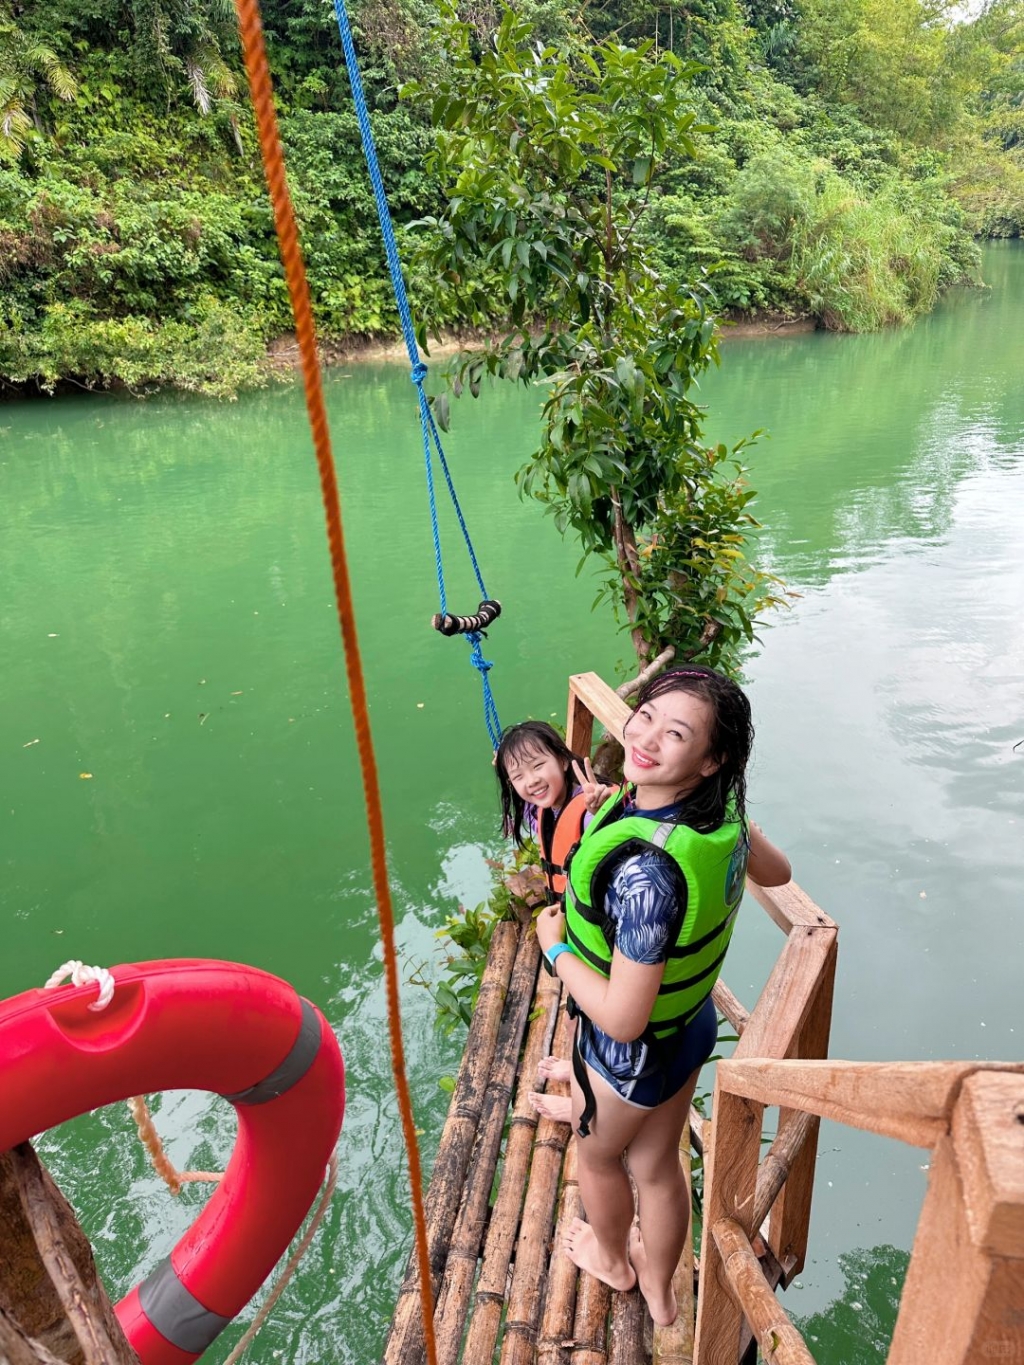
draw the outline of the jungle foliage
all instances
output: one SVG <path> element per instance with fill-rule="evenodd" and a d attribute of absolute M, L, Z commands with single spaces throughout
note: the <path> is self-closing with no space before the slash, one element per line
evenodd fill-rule
<path fill-rule="evenodd" d="M 1018 235 L 1024 215 L 1024 0 L 991 0 L 970 23 L 958 23 L 951 0 L 615 0 L 600 6 L 557 0 L 521 0 L 514 13 L 570 63 L 604 43 L 647 48 L 653 66 L 668 54 L 693 69 L 687 95 L 693 146 L 666 144 L 638 227 L 654 268 L 673 288 L 706 298 L 705 309 L 811 316 L 827 327 L 858 329 L 906 321 L 930 306 L 943 286 L 975 275 L 972 234 Z M 266 342 L 289 329 L 290 320 L 257 156 L 230 0 L 0 0 L 0 375 L 10 382 L 161 383 L 226 394 L 260 377 Z M 263 11 L 292 186 L 296 198 L 320 328 L 325 337 L 392 334 L 396 324 L 331 9 L 323 0 L 265 0 Z M 442 212 L 437 183 L 423 167 L 433 142 L 432 107 L 398 100 L 405 81 L 439 89 L 453 75 L 437 0 L 355 0 L 352 7 L 375 134 L 404 253 L 409 222 Z M 495 0 L 475 0 L 461 10 L 474 60 L 491 49 L 503 15 Z M 465 311 L 412 270 L 413 302 L 431 298 L 431 323 L 452 326 Z M 478 311 L 489 326 L 502 324 L 518 304 L 507 299 Z"/>

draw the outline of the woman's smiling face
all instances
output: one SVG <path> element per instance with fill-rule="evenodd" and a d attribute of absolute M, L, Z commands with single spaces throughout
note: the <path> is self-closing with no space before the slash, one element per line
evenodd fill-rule
<path fill-rule="evenodd" d="M 549 750 L 536 746 L 532 746 L 506 760 L 505 768 L 507 776 L 517 794 L 524 800 L 541 809 L 557 807 L 563 805 L 568 794 L 567 769 L 560 758 Z"/>
<path fill-rule="evenodd" d="M 703 779 L 716 771 L 721 763 L 709 752 L 709 739 L 713 716 L 709 702 L 694 693 L 681 689 L 667 692 L 655 697 L 638 707 L 626 724 L 623 731 L 625 754 L 623 769 L 625 778 L 637 786 L 637 806 L 651 809 L 670 804 L 697 787 Z"/>

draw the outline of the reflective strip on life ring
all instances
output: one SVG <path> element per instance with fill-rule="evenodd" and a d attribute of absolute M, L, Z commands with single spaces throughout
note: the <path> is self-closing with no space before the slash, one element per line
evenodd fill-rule
<path fill-rule="evenodd" d="M 30 991 L 0 1004 L 0 1151 L 93 1108 L 141 1094 L 170 1089 L 205 1089 L 221 1095 L 237 1107 L 238 1135 L 226 1173 L 198 1218 L 158 1268 L 117 1306 L 118 1318 L 143 1365 L 190 1365 L 245 1305 L 281 1257 L 315 1199 L 340 1130 L 344 1106 L 344 1070 L 337 1040 L 321 1014 L 281 979 L 251 967 L 209 960 L 176 960 L 114 967 L 115 995 L 105 1011 L 89 1012 L 96 991 L 88 987 Z"/>

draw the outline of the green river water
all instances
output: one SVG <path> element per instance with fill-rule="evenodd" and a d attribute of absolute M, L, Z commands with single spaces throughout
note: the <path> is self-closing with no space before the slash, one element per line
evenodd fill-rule
<path fill-rule="evenodd" d="M 324 1009 L 343 1044 L 349 1081 L 338 1196 L 309 1256 L 263 1332 L 252 1359 L 368 1365 L 377 1359 L 411 1238 L 405 1170 L 385 1038 L 382 975 L 361 802 L 318 490 L 300 391 L 289 386 L 227 404 L 89 396 L 0 406 L 0 916 L 0 998 L 40 983 L 66 957 L 106 964 L 174 955 L 236 958 L 281 974 Z M 774 620 L 747 669 L 758 732 L 751 810 L 791 857 L 796 878 L 841 926 L 832 1055 L 853 1059 L 1020 1057 L 1021 950 L 1011 921 L 1024 878 L 1024 657 L 1024 250 L 1011 243 L 985 251 L 987 290 L 955 294 L 912 330 L 856 338 L 822 334 L 726 342 L 722 367 L 703 386 L 715 440 L 769 430 L 751 456 L 765 561 L 801 596 Z M 436 927 L 487 892 L 486 854 L 497 849 L 495 794 L 477 682 L 463 645 L 428 629 L 436 593 L 414 397 L 403 366 L 365 365 L 331 374 L 327 386 L 383 788 L 404 975 L 437 972 Z M 510 386 L 458 404 L 447 447 L 490 590 L 506 605 L 487 647 L 501 720 L 564 715 L 567 674 L 591 668 L 611 676 L 627 652 L 608 615 L 589 611 L 596 587 L 536 505 L 519 502 L 510 476 L 532 449 L 540 396 Z M 808 1267 L 786 1297 L 822 1365 L 883 1361 L 926 1180 L 926 1153 L 823 1124 Z M 111 1293 L 119 1297 L 170 1248 L 206 1197 L 200 1186 L 173 1201 L 147 1165 L 122 1105 L 86 1116 L 40 1139 L 44 1157 L 81 1213 Z M 435 1147 L 463 1039 L 436 1036 L 430 996 L 410 983 L 403 996 L 409 1066 L 427 1160 Z M 193 1091 L 158 1100 L 158 1123 L 177 1166 L 211 1169 L 227 1160 L 234 1128 L 230 1106 Z M 751 902 L 736 934 L 725 976 L 751 1005 L 781 945 L 778 931 Z M 467 611 L 478 600 L 450 519 L 443 524 L 453 607 Z M 207 1357 L 220 1361 L 241 1330 L 233 1326 Z"/>

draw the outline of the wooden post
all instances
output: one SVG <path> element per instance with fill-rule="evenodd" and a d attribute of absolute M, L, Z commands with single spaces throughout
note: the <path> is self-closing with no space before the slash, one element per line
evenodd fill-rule
<path fill-rule="evenodd" d="M 426 1210 L 432 1293 L 435 1301 L 456 1220 L 492 1066 L 508 985 L 516 956 L 522 926 L 512 921 L 496 925 L 455 1089 L 441 1138 L 426 1199 Z M 385 1348 L 384 1365 L 411 1362 L 422 1349 L 423 1338 L 419 1280 L 414 1250 L 409 1260 Z"/>
<path fill-rule="evenodd" d="M 735 1219 L 749 1238 L 752 1233 L 752 1219 L 763 1115 L 763 1106 L 727 1092 L 722 1084 L 722 1070 L 719 1066 L 714 1093 L 712 1117 L 705 1129 L 705 1177 L 704 1228 L 710 1229 L 723 1218 Z M 698 1301 L 694 1365 L 737 1365 L 743 1314 L 732 1294 L 717 1245 L 706 1230 L 702 1243 L 700 1290 Z"/>
<path fill-rule="evenodd" d="M 819 1119 L 800 1115 L 808 1128 L 801 1147 L 791 1161 L 787 1178 L 772 1207 L 768 1238 L 769 1245 L 783 1269 L 783 1286 L 787 1287 L 803 1268 L 806 1260 L 814 1179 L 817 1157 Z M 800 1058 L 825 1059 L 828 1055 L 837 955 L 837 936 L 833 930 L 827 956 L 822 967 L 808 1015 L 798 1034 L 789 1055 Z M 798 1111 L 782 1108 L 779 1115 L 779 1132 L 783 1133 L 789 1124 L 798 1118 Z"/>
<path fill-rule="evenodd" d="M 987 1365 L 991 1362 L 1018 1365 L 1024 1358 L 1024 1076 L 979 1070 L 964 1081 L 953 1117 L 951 1136 L 944 1136 L 934 1149 L 928 1189 L 917 1230 L 888 1365 Z"/>
<path fill-rule="evenodd" d="M 585 757 L 590 756 L 592 751 L 594 718 L 582 701 L 570 687 L 567 711 L 566 734 L 566 745 L 572 752 Z"/>
<path fill-rule="evenodd" d="M 0 1156 L 0 1310 L 4 1315 L 0 1357 L 8 1349 L 2 1342 L 9 1342 L 12 1361 L 44 1361 L 49 1354 L 74 1365 L 138 1365 L 138 1359 L 126 1339 L 97 1274 L 91 1248 L 72 1210 L 27 1142 Z"/>

